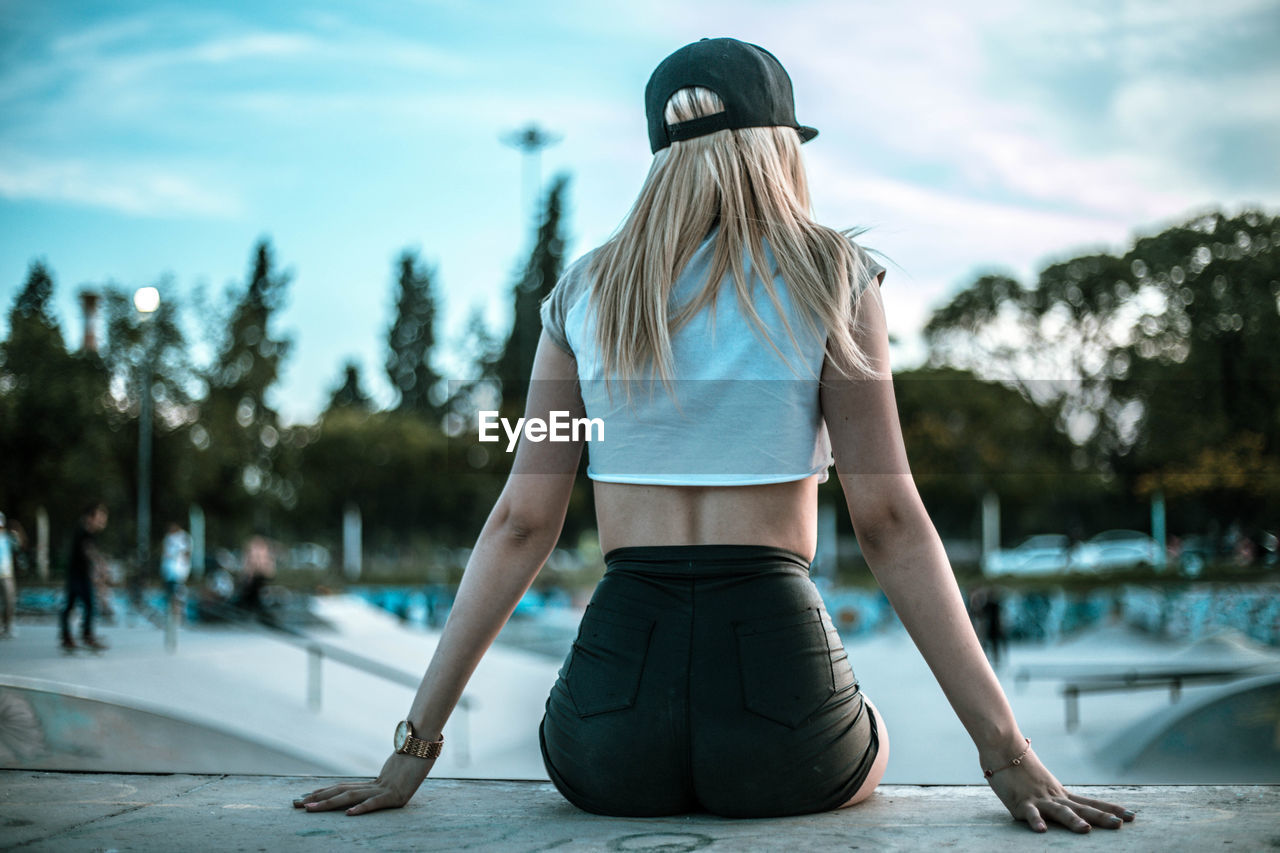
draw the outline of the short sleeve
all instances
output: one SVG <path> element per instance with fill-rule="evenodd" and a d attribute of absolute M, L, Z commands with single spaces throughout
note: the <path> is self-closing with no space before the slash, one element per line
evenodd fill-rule
<path fill-rule="evenodd" d="M 562 274 L 556 284 L 540 304 L 540 313 L 543 329 L 557 346 L 572 355 L 573 350 L 566 333 L 566 318 L 570 308 L 582 293 L 586 283 L 585 269 L 587 257 L 583 257 L 568 267 Z"/>
<path fill-rule="evenodd" d="M 565 334 L 564 308 L 563 299 L 559 298 L 563 292 L 563 277 L 541 303 L 540 312 L 543 329 L 556 345 L 567 352 L 572 352 Z"/>
<path fill-rule="evenodd" d="M 877 262 L 860 246 L 854 243 L 854 247 L 860 260 L 863 274 L 855 289 L 855 298 L 859 297 L 869 284 L 874 280 L 877 286 L 882 286 L 886 272 L 886 268 Z"/>

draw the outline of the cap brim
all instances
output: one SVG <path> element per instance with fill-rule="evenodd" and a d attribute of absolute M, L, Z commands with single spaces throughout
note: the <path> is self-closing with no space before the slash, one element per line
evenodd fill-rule
<path fill-rule="evenodd" d="M 818 136 L 818 130 L 812 127 L 804 126 L 800 126 L 797 128 L 803 144 Z"/>

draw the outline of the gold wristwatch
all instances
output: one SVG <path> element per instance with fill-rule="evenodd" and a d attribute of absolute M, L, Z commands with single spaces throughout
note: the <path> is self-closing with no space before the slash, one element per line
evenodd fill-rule
<path fill-rule="evenodd" d="M 394 739 L 395 752 L 410 755 L 425 759 L 436 759 L 440 754 L 444 740 L 443 733 L 437 741 L 428 742 L 415 736 L 412 724 L 407 719 L 399 723 L 396 729 Z"/>

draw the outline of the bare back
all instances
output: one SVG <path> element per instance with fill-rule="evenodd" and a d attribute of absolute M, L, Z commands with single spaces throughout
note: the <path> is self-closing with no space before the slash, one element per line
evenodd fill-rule
<path fill-rule="evenodd" d="M 601 546 L 605 552 L 619 547 L 642 546 L 717 544 L 745 544 L 778 547 L 812 560 L 816 549 L 816 500 L 818 479 L 817 475 L 798 481 L 766 485 L 717 487 L 640 485 L 594 482 L 595 501 Z"/>

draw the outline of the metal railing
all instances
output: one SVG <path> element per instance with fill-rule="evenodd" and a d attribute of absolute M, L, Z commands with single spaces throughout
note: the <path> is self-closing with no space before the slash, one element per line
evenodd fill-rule
<path fill-rule="evenodd" d="M 205 602 L 202 606 L 234 624 L 252 629 L 260 634 L 304 650 L 307 654 L 307 705 L 312 712 L 320 713 L 323 703 L 323 664 L 326 658 L 376 678 L 413 689 L 419 686 L 421 677 L 387 665 L 377 660 L 316 639 L 302 630 L 274 622 L 266 622 L 253 618 L 255 614 L 229 605 L 210 604 Z M 451 749 L 461 767 L 469 764 L 469 743 L 470 713 L 474 706 L 474 700 L 464 693 L 456 707 L 463 713 L 452 719 Z"/>
<path fill-rule="evenodd" d="M 1280 670 L 1280 663 L 1261 663 L 1213 666 L 1184 666 L 1165 664 L 1152 664 L 1140 668 L 1133 666 L 1106 669 L 1084 665 L 1044 665 L 1036 667 L 1024 666 L 1016 674 L 1015 681 L 1020 687 L 1033 678 L 1044 679 L 1060 679 L 1064 682 L 1059 692 L 1065 702 L 1065 727 L 1068 732 L 1076 731 L 1080 723 L 1079 701 L 1082 694 L 1161 688 L 1169 688 L 1169 702 L 1174 703 L 1179 700 L 1184 686 L 1228 682 Z"/>

